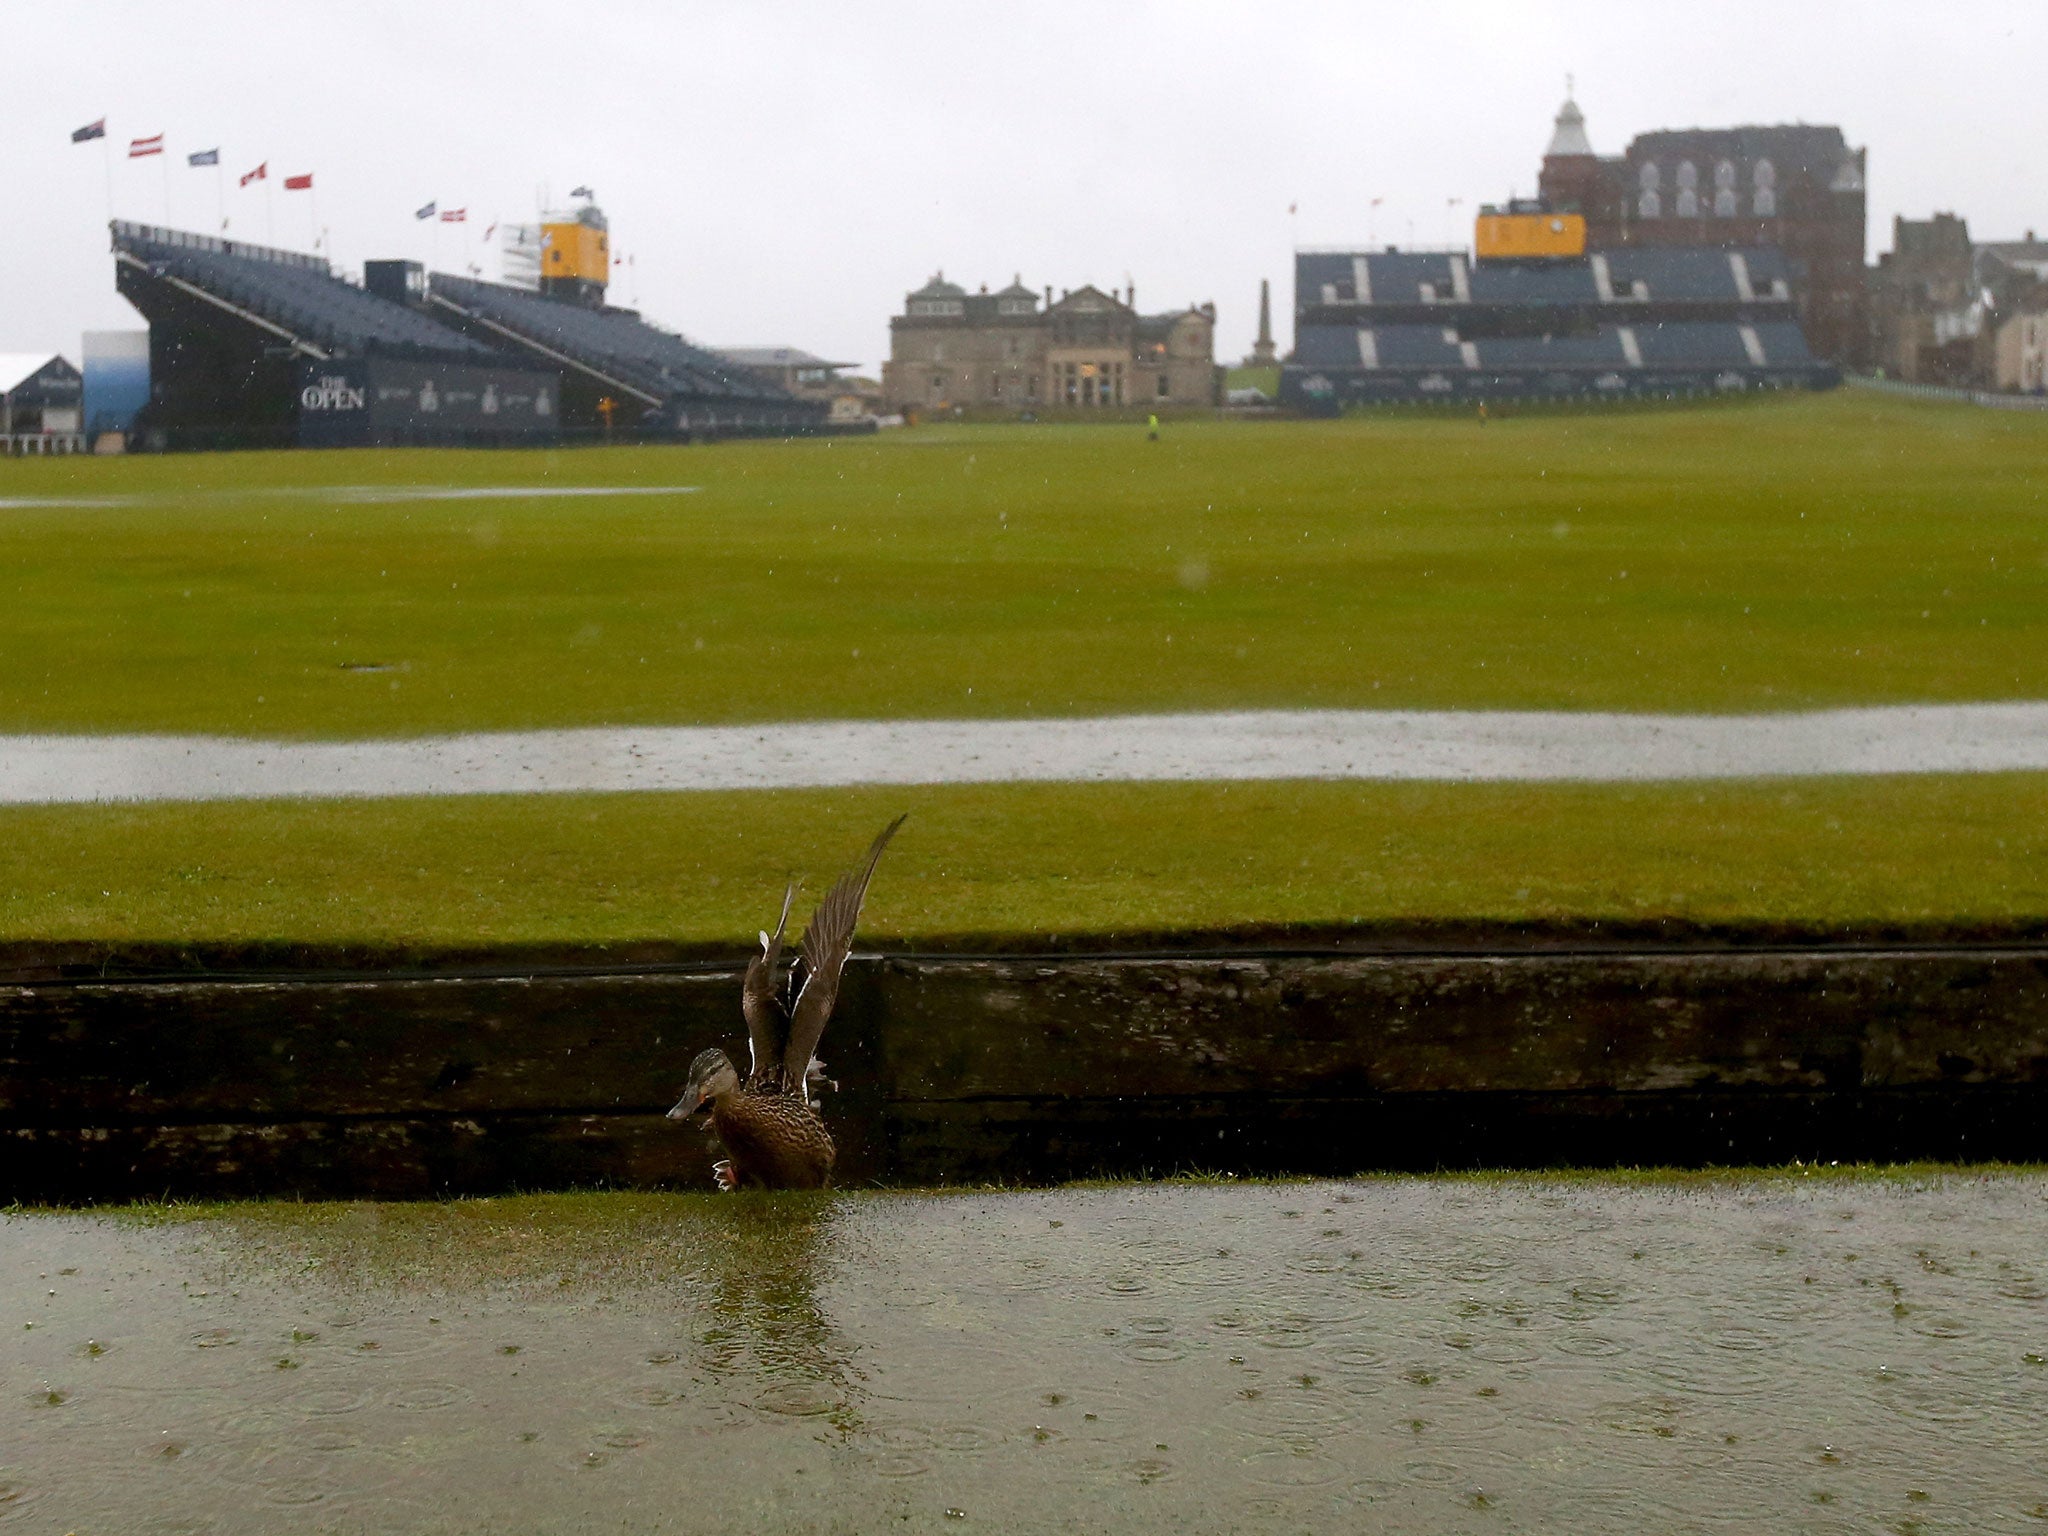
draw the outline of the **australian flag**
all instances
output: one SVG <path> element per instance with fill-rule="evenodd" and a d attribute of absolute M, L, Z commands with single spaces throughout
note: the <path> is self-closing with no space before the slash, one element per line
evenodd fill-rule
<path fill-rule="evenodd" d="M 220 162 L 220 153 L 219 148 L 188 154 L 188 167 L 194 167 L 217 166 Z"/>
<path fill-rule="evenodd" d="M 415 218 L 422 221 L 434 218 L 437 212 L 437 202 L 430 202 L 417 210 L 416 209 Z"/>
<path fill-rule="evenodd" d="M 80 143 L 105 137 L 106 129 L 106 120 L 104 117 L 92 123 L 74 130 L 71 136 L 71 142 Z"/>

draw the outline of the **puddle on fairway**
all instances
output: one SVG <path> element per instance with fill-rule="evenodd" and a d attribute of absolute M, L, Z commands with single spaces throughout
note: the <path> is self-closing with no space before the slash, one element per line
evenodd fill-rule
<path fill-rule="evenodd" d="M 1886 1180 L 1432 1181 L 1141 1187 L 989 1195 L 738 1198 L 626 1195 L 477 1201 L 445 1206 L 239 1207 L 199 1220 L 77 1215 L 0 1217 L 0 1326 L 12 1339 L 0 1408 L 0 1530 L 776 1531 L 802 1529 L 1487 1530 L 2025 1529 L 2048 1513 L 2048 1175 Z"/>
<path fill-rule="evenodd" d="M 378 505 L 444 501 L 658 496 L 696 494 L 702 487 L 690 485 L 532 485 L 469 486 L 396 484 L 372 485 L 246 487 L 196 493 L 0 497 L 0 510 L 124 508 L 155 505 L 203 506 L 238 500 L 307 500 L 338 505 Z"/>

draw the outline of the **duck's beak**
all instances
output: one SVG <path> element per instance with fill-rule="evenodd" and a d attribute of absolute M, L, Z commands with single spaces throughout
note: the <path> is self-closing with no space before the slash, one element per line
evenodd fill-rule
<path fill-rule="evenodd" d="M 688 1121 L 705 1106 L 710 1097 L 701 1090 L 693 1088 L 685 1093 L 678 1103 L 667 1112 L 667 1118 L 676 1121 Z"/>

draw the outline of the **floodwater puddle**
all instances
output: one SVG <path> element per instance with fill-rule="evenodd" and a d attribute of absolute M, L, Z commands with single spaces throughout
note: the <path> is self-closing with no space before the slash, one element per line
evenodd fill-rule
<path fill-rule="evenodd" d="M 0 1216 L 0 1326 L 10 1341 L 0 1399 L 0 1530 L 342 1531 L 1263 1530 L 2025 1529 L 2048 1513 L 2048 1173 L 1930 1176 L 1424 1179 L 805 1197 L 614 1194 L 399 1205 L 247 1206 Z"/>

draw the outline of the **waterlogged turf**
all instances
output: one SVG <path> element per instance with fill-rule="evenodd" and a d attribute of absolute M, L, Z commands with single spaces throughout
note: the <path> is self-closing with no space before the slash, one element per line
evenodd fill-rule
<path fill-rule="evenodd" d="M 1609 786 L 1302 783 L 963 786 L 845 790 L 18 808 L 0 810 L 0 938 L 128 943 L 309 943 L 385 946 L 671 942 L 743 951 L 773 915 L 787 876 L 806 873 L 815 896 L 892 815 L 912 812 L 877 876 L 861 925 L 864 942 L 1037 942 L 1053 936 L 1138 937 L 1278 927 L 1577 920 L 1836 929 L 2005 925 L 2048 920 L 2048 774 Z"/>
<path fill-rule="evenodd" d="M 0 1324 L 13 1332 L 0 1416 L 0 1523 L 26 1530 L 457 1532 L 1120 1531 L 2018 1531 L 2048 1518 L 2048 1186 L 2037 1170 L 1863 1175 L 1409 1179 L 817 1197 L 616 1195 L 505 1199 L 432 1206 L 284 1205 L 0 1216 Z"/>
<path fill-rule="evenodd" d="M 0 462 L 0 731 L 177 731 L 340 738 L 496 728 L 837 718 L 996 717 L 1252 707 L 1464 707 L 1716 711 L 2048 696 L 2048 416 L 1921 405 L 1849 391 L 1705 409 L 1494 419 L 1386 415 L 1334 423 L 1171 423 L 1158 444 L 1134 426 L 973 425 L 829 441 L 556 452 L 289 453 Z"/>

